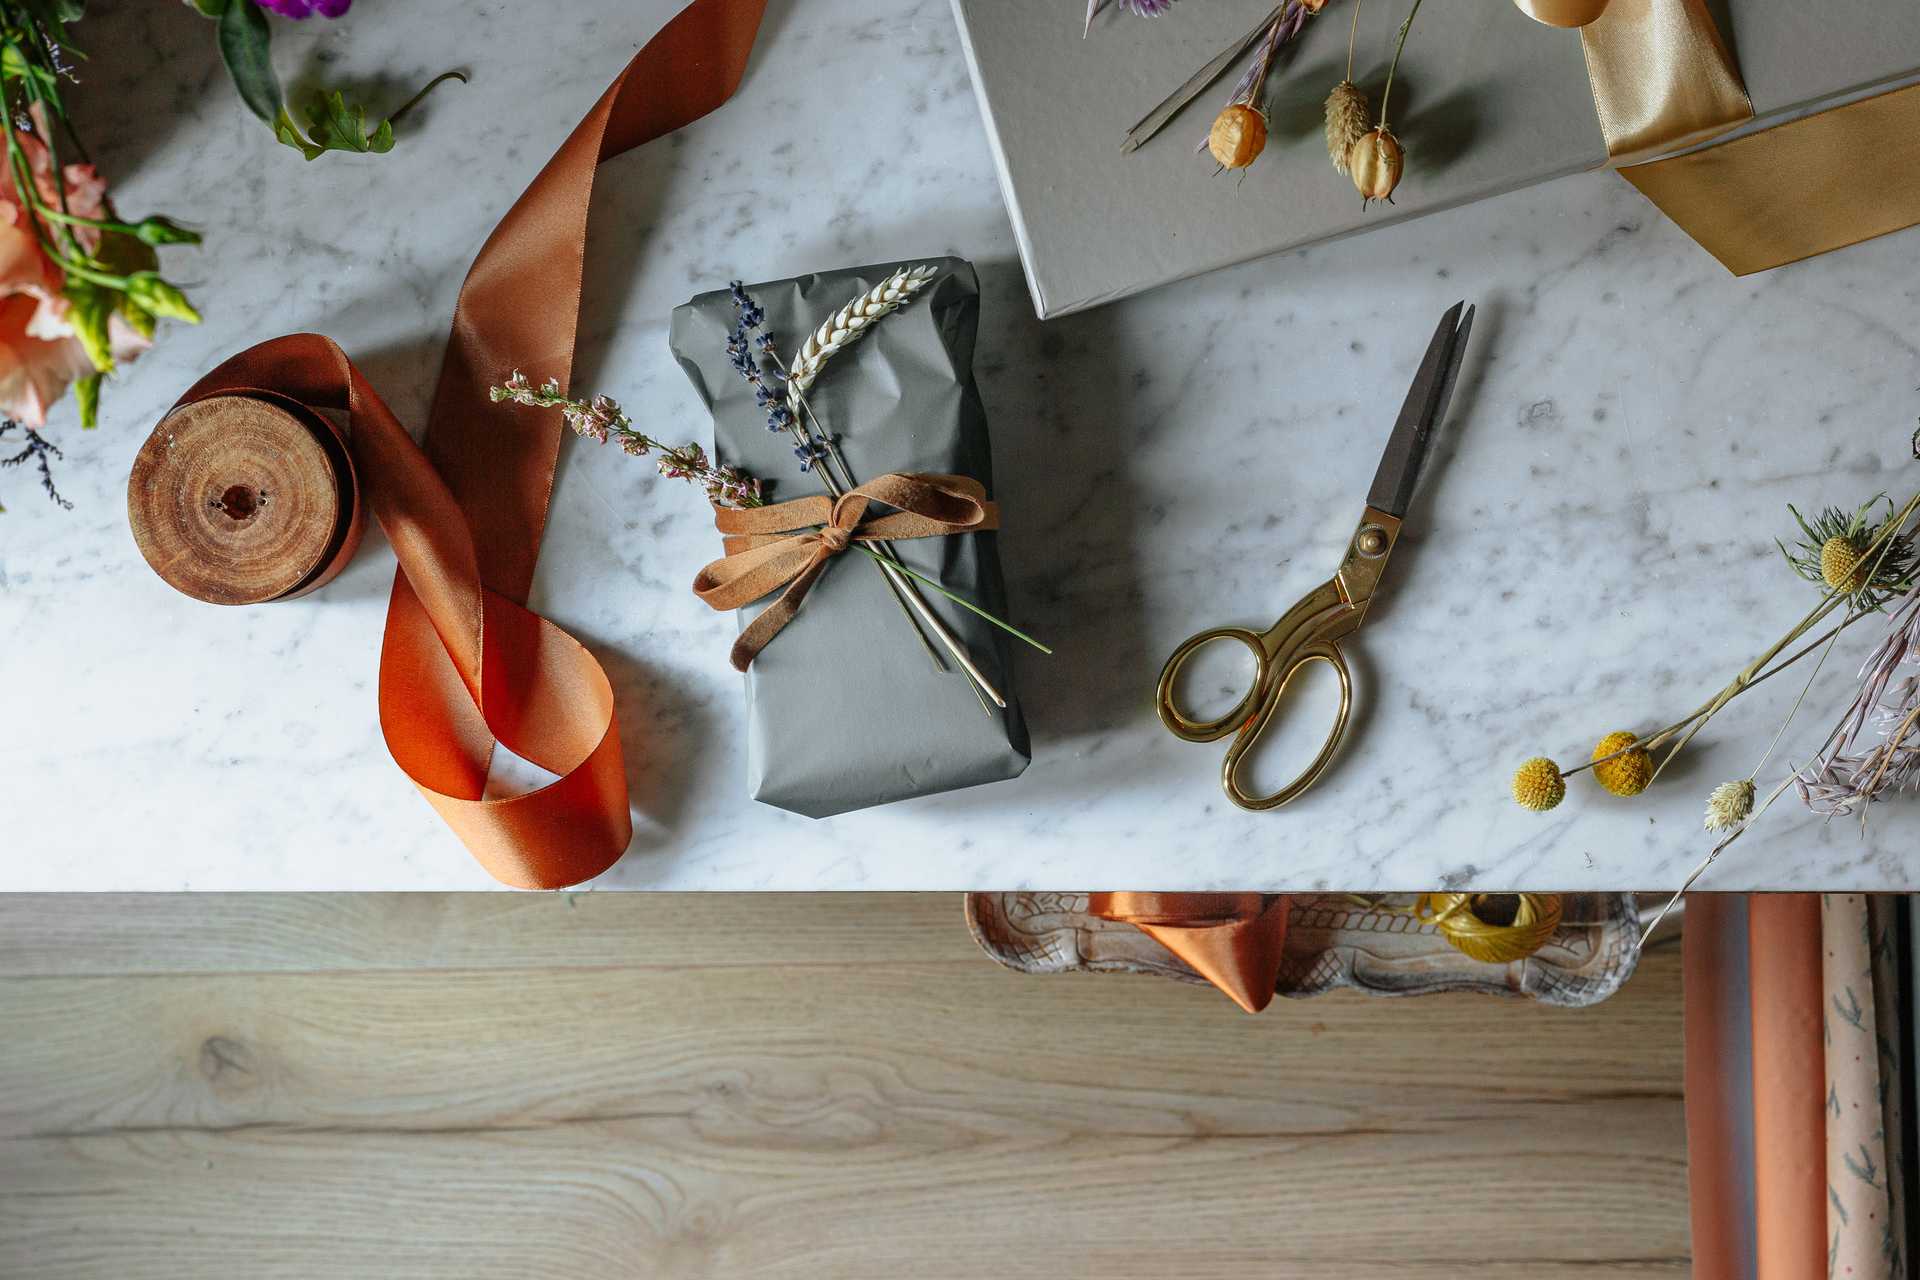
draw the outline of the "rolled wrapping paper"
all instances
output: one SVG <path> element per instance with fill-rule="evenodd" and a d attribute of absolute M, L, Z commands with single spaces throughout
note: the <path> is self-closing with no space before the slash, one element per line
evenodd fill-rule
<path fill-rule="evenodd" d="M 567 385 L 577 331 L 589 200 L 598 163 L 696 120 L 729 99 L 742 80 L 765 0 L 694 0 L 642 47 L 495 228 L 463 283 L 423 445 L 417 446 L 338 346 L 313 334 L 274 339 L 231 358 L 188 391 L 156 430 L 130 480 L 129 509 L 143 551 L 164 579 L 200 597 L 235 603 L 284 599 L 319 586 L 346 562 L 364 506 L 379 519 L 399 559 L 382 647 L 379 698 L 382 731 L 395 760 L 491 875 L 514 887 L 557 888 L 593 877 L 619 858 L 632 835 L 625 773 L 610 684 L 596 661 L 564 631 L 525 608 L 541 540 L 562 428 L 552 413 L 491 401 L 487 389 L 520 368 Z M 486 779 L 497 743 L 560 776 L 552 784 L 524 795 L 486 799 Z M 334 431 L 329 412 L 345 418 L 345 433 Z"/>
<path fill-rule="evenodd" d="M 1684 1036 L 1684 1086 L 1693 1280 L 1745 1280 L 1754 1275 L 1754 1189 L 1752 1065 L 1746 898 L 1740 894 L 1690 894 L 1682 938 Z"/>
<path fill-rule="evenodd" d="M 1890 901 L 1859 894 L 1821 894 L 1826 1076 L 1826 1255 L 1831 1275 L 1859 1280 L 1892 1280 L 1905 1275 L 1905 1228 L 1901 1190 L 1901 1092 L 1897 1038 L 1893 962 L 1897 950 L 1891 939 Z"/>
<path fill-rule="evenodd" d="M 1822 1017 L 1823 984 L 1821 911 L 1817 894 L 1756 894 L 1749 899 L 1749 957 L 1753 1051 L 1754 1167 L 1756 1280 L 1816 1280 L 1826 1274 L 1826 1195 L 1825 1070 Z"/>

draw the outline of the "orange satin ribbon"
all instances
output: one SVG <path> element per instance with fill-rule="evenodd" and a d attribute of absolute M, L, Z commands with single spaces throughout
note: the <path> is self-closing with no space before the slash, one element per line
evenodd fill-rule
<path fill-rule="evenodd" d="M 1088 912 L 1097 917 L 1131 924 L 1161 944 L 1250 1013 L 1264 1010 L 1276 993 L 1287 929 L 1289 897 L 1256 893 L 1174 893 L 1106 892 L 1090 894 Z"/>
<path fill-rule="evenodd" d="M 857 542 L 884 542 L 992 530 L 998 528 L 998 510 L 977 481 L 964 476 L 887 473 L 834 498 L 816 495 L 768 506 L 745 508 L 715 507 L 715 519 L 727 556 L 700 569 L 692 587 L 697 596 L 715 610 L 736 610 L 785 587 L 777 601 L 761 612 L 739 635 L 730 653 L 733 666 L 744 673 L 758 653 L 793 619 L 805 597 L 833 559 Z M 869 507 L 876 503 L 895 508 L 894 513 L 868 518 Z"/>
<path fill-rule="evenodd" d="M 562 630 L 525 608 L 547 514 L 562 426 L 549 412 L 490 400 L 487 389 L 521 368 L 568 385 L 576 343 L 589 201 L 599 163 L 698 119 L 731 98 L 744 74 L 766 0 L 694 0 L 637 53 L 499 223 L 475 260 L 461 289 L 423 446 L 418 449 L 341 350 L 325 338 L 299 334 L 262 344 L 226 362 L 188 392 L 182 403 L 225 393 L 275 396 L 348 414 L 355 467 L 399 560 L 381 655 L 379 702 L 383 733 L 396 761 L 492 876 L 518 888 L 558 888 L 596 876 L 620 857 L 632 835 L 626 781 L 610 683 L 594 658 Z M 483 793 L 496 742 L 561 776 L 529 794 L 489 800 Z"/>

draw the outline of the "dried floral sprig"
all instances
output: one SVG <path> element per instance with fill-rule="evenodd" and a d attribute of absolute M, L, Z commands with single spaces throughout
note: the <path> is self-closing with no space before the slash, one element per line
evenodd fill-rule
<path fill-rule="evenodd" d="M 1721 783 L 1709 795 L 1703 819 L 1703 828 L 1708 831 L 1721 831 L 1734 829 L 1752 813 L 1756 791 L 1754 781 L 1750 777 Z"/>
<path fill-rule="evenodd" d="M 1851 512 L 1828 506 L 1809 521 L 1791 504 L 1787 505 L 1802 534 L 1793 549 L 1777 538 L 1775 543 L 1794 571 L 1807 580 L 1849 594 L 1855 607 L 1876 608 L 1910 588 L 1917 562 L 1912 535 L 1895 533 L 1871 567 L 1864 554 L 1884 524 L 1870 522 L 1874 507 L 1884 501 L 1889 519 L 1895 511 L 1890 499 L 1881 493 Z"/>
<path fill-rule="evenodd" d="M 503 385 L 490 386 L 489 393 L 494 403 L 509 401 L 531 407 L 558 409 L 574 433 L 602 444 L 615 440 L 624 453 L 637 457 L 655 456 L 658 473 L 665 478 L 687 480 L 699 486 L 714 505 L 742 508 L 764 505 L 760 481 L 731 466 L 714 464 L 698 443 L 670 446 L 640 431 L 616 401 L 602 394 L 581 401 L 564 395 L 556 379 L 549 379 L 536 388 L 525 375 L 516 369 Z"/>
<path fill-rule="evenodd" d="M 1173 6 L 1174 0 L 1117 0 L 1117 7 L 1122 11 L 1145 17 L 1156 17 L 1166 14 Z M 1091 25 L 1098 13 L 1105 9 L 1112 0 L 1089 0 L 1086 12 L 1083 38 L 1090 33 Z"/>
<path fill-rule="evenodd" d="M 804 392 L 831 356 L 856 340 L 870 325 L 898 308 L 937 273 L 924 265 L 901 272 L 841 309 L 814 337 L 824 334 L 805 384 L 795 389 L 796 372 L 780 366 L 777 346 L 770 335 L 760 331 L 766 313 L 737 280 L 730 287 L 737 320 L 726 347 L 731 364 L 755 391 L 756 400 L 767 412 L 769 430 L 785 430 L 795 438 L 802 471 L 814 471 L 835 497 L 857 485 L 830 438 L 801 419 L 806 407 Z M 967 675 L 985 711 L 987 697 L 1004 709 L 1005 699 L 984 676 L 951 631 L 928 606 L 909 579 L 921 582 L 996 626 L 1049 654 L 1051 650 L 1030 636 L 901 563 L 888 542 L 875 545 L 854 544 L 873 559 L 936 666 L 942 665 L 922 625 L 938 639 Z M 861 324 L 842 324 L 843 337 L 832 344 L 834 323 L 859 308 Z M 835 478 L 828 459 L 839 465 L 845 484 Z M 901 277 L 911 277 L 911 288 L 902 288 Z M 775 379 L 783 390 L 775 391 Z"/>
<path fill-rule="evenodd" d="M 904 306 L 939 274 L 936 267 L 924 264 L 898 270 L 860 296 L 847 303 L 809 335 L 794 356 L 786 373 L 787 406 L 797 413 L 803 397 L 831 358 L 860 339 L 876 322 Z"/>
<path fill-rule="evenodd" d="M 1910 675 L 1898 678 L 1901 669 L 1920 662 L 1920 586 L 1910 590 L 1889 616 L 1887 631 L 1861 668 L 1859 689 L 1813 760 L 1794 779 L 1803 803 L 1814 812 L 1830 816 L 1861 812 L 1862 818 L 1871 802 L 1889 792 L 1920 788 L 1920 743 L 1912 740 L 1916 723 L 1920 723 L 1920 678 Z M 1875 739 L 1870 746 L 1862 742 L 1871 735 Z"/>
<path fill-rule="evenodd" d="M 1255 57 L 1234 88 L 1226 106 L 1219 113 L 1197 150 L 1209 151 L 1222 169 L 1243 169 L 1252 164 L 1264 148 L 1267 132 L 1266 93 L 1272 65 L 1279 49 L 1297 38 L 1318 7 L 1303 0 L 1285 0 L 1260 40 Z"/>
<path fill-rule="evenodd" d="M 37 470 L 40 486 L 50 500 L 64 510 L 71 510 L 74 504 L 60 493 L 53 480 L 51 462 L 64 457 L 62 450 L 31 427 L 11 419 L 0 420 L 0 439 L 17 430 L 23 433 L 23 448 L 17 453 L 0 459 L 0 468 L 15 468 L 31 462 Z M 0 512 L 4 512 L 4 506 L 0 506 Z"/>

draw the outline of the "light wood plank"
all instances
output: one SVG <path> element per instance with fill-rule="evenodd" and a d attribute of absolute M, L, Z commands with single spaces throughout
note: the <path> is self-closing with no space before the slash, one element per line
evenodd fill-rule
<path fill-rule="evenodd" d="M 867 964 L 942 961 L 971 966 L 980 959 L 965 931 L 960 894 L 563 893 L 190 894 L 0 895 L 0 977 L 148 973 L 489 969 Z"/>
<path fill-rule="evenodd" d="M 184 929 L 149 973 L 17 978 L 0 982 L 0 1276 L 182 1280 L 238 1271 L 264 1278 L 755 1276 L 1083 1275 L 1484 1278 L 1687 1274 L 1677 952 L 1655 953 L 1616 1000 L 1582 1012 L 1473 997 L 1286 1001 L 1251 1019 L 1208 990 L 1127 977 L 1019 978 L 972 954 L 951 896 L 877 903 L 735 898 L 730 925 L 774 940 L 794 913 L 868 924 L 919 959 L 875 963 L 796 933 L 779 963 L 739 964 L 711 944 L 686 965 L 625 943 L 623 967 L 264 970 L 272 956 L 223 902 L 202 932 L 169 904 L 161 913 Z M 368 956 L 389 922 L 339 903 L 339 938 L 311 922 L 297 948 L 307 961 Z M 522 954 L 585 956 L 520 924 Z M 647 937 L 671 936 L 679 902 L 633 895 L 665 924 Z"/>

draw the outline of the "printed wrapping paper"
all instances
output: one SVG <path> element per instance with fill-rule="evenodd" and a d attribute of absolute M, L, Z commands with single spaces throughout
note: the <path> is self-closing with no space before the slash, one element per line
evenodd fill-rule
<path fill-rule="evenodd" d="M 1029 763 L 1029 738 L 1012 685 L 1008 638 L 995 627 L 924 587 L 920 592 L 1009 705 L 984 712 L 967 679 L 943 652 L 948 671 L 938 672 L 873 562 L 855 550 L 836 558 L 788 626 L 758 655 L 747 675 L 748 787 L 753 798 L 812 818 L 1017 777 Z M 980 302 L 974 269 L 964 260 L 943 257 L 817 273 L 748 286 L 785 361 L 824 319 L 901 267 L 925 262 L 940 269 L 934 281 L 831 360 L 808 393 L 808 403 L 859 482 L 893 471 L 967 475 L 993 490 L 987 424 L 971 371 Z M 769 431 L 752 389 L 730 365 L 725 347 L 735 319 L 730 293 L 723 289 L 700 295 L 673 311 L 670 348 L 713 417 L 715 458 L 763 480 L 769 502 L 823 492 L 817 479 L 800 471 L 790 435 Z M 996 616 L 1010 619 L 994 536 L 991 532 L 897 541 L 893 551 L 903 562 Z M 738 611 L 743 628 L 767 602 Z"/>

